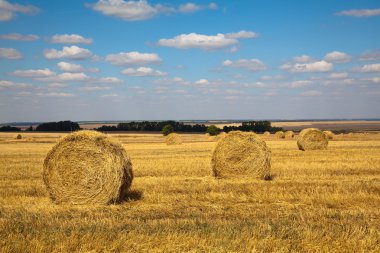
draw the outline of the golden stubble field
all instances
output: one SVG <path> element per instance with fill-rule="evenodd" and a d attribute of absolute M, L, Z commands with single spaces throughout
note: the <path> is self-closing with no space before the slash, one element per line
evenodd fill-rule
<path fill-rule="evenodd" d="M 213 179 L 210 170 L 211 152 L 216 143 L 204 135 L 189 134 L 184 136 L 184 145 L 167 147 L 162 136 L 157 134 L 117 134 L 113 136 L 122 142 L 133 162 L 135 177 L 129 198 L 120 205 L 100 206 L 59 206 L 51 203 L 41 178 L 42 164 L 46 154 L 62 134 L 35 133 L 23 134 L 23 139 L 16 141 L 14 133 L 0 133 L 0 252 L 303 252 L 380 252 L 380 134 L 363 134 L 341 135 L 329 143 L 328 151 L 298 151 L 295 139 L 278 140 L 273 137 L 264 138 L 272 151 L 272 171 L 275 177 L 270 181 L 247 179 Z"/>

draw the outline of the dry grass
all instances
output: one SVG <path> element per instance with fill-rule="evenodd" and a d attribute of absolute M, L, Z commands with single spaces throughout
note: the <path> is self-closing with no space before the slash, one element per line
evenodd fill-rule
<path fill-rule="evenodd" d="M 359 134 L 338 136 L 328 144 L 330 149 L 306 152 L 299 151 L 295 140 L 268 138 L 267 145 L 272 149 L 272 172 L 274 176 L 272 181 L 237 179 L 217 180 L 210 176 L 211 151 L 217 143 L 206 141 L 204 135 L 183 135 L 183 146 L 166 146 L 164 137 L 156 135 L 115 135 L 124 145 L 134 165 L 135 179 L 127 201 L 121 204 L 101 207 L 89 206 L 64 206 L 51 203 L 41 177 L 42 165 L 47 153 L 55 143 L 60 134 L 26 133 L 22 140 L 14 140 L 14 134 L 0 134 L 0 252 L 176 252 L 380 252 L 380 134 Z"/>

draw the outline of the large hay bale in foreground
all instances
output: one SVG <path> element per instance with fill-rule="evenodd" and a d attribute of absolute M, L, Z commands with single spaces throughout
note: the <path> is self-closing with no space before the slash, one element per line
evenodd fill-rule
<path fill-rule="evenodd" d="M 328 140 L 326 136 L 323 132 L 318 129 L 314 128 L 309 128 L 302 130 L 299 135 L 297 142 L 298 148 L 301 150 L 320 150 L 327 149 L 328 141 Z"/>
<path fill-rule="evenodd" d="M 104 134 L 94 131 L 79 131 L 70 134 L 60 140 L 49 152 L 44 162 L 43 178 L 52 199 L 56 203 L 85 204 L 108 204 L 117 203 L 123 200 L 132 182 L 133 178 L 132 164 L 125 150 L 120 143 Z"/>
<path fill-rule="evenodd" d="M 20 134 L 19 133 L 16 137 L 17 140 L 18 138 L 18 140 L 22 139 L 22 135 Z"/>
<path fill-rule="evenodd" d="M 276 137 L 280 139 L 284 139 L 285 137 L 285 135 L 283 131 L 277 131 L 275 134 Z"/>
<path fill-rule="evenodd" d="M 182 144 L 182 140 L 181 136 L 175 133 L 172 133 L 168 135 L 166 139 L 166 144 L 169 145 L 180 145 Z"/>
<path fill-rule="evenodd" d="M 325 134 L 328 139 L 333 139 L 334 137 L 334 133 L 331 131 L 329 131 L 327 130 L 322 132 Z"/>
<path fill-rule="evenodd" d="M 290 131 L 287 131 L 284 133 L 284 137 L 287 138 L 293 138 L 294 136 L 294 132 L 289 130 Z"/>
<path fill-rule="evenodd" d="M 213 151 L 211 164 L 214 177 L 235 177 L 246 176 L 266 179 L 270 177 L 271 159 L 271 153 L 265 142 L 259 138 L 256 134 L 237 131 L 233 131 L 219 141 Z"/>

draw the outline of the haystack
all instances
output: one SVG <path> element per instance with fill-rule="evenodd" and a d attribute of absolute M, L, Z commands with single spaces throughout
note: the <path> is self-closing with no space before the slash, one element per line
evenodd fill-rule
<path fill-rule="evenodd" d="M 22 135 L 20 134 L 19 133 L 16 137 L 17 140 L 18 138 L 18 140 L 22 139 Z"/>
<path fill-rule="evenodd" d="M 328 139 L 333 139 L 334 137 L 334 133 L 331 131 L 323 131 L 323 132 L 326 136 Z"/>
<path fill-rule="evenodd" d="M 263 136 L 270 136 L 272 134 L 268 131 L 265 131 L 263 134 Z"/>
<path fill-rule="evenodd" d="M 180 145 L 182 144 L 182 140 L 181 136 L 175 133 L 172 133 L 168 135 L 166 139 L 166 144 L 169 145 Z"/>
<path fill-rule="evenodd" d="M 227 136 L 227 133 L 225 132 L 220 132 L 217 136 L 216 135 L 214 140 L 216 141 L 220 141 L 218 140 L 222 139 Z"/>
<path fill-rule="evenodd" d="M 326 136 L 323 132 L 318 129 L 314 128 L 309 128 L 302 130 L 299 135 L 297 142 L 297 144 L 300 150 L 320 150 L 327 149 L 328 141 L 327 137 Z"/>
<path fill-rule="evenodd" d="M 294 132 L 292 131 L 287 131 L 284 133 L 284 137 L 287 138 L 293 138 L 294 136 Z"/>
<path fill-rule="evenodd" d="M 236 177 L 247 176 L 265 179 L 270 176 L 271 160 L 271 153 L 265 142 L 259 138 L 256 134 L 237 131 L 233 131 L 219 141 L 213 151 L 211 164 L 214 177 Z"/>
<path fill-rule="evenodd" d="M 275 134 L 276 137 L 280 139 L 284 139 L 285 137 L 285 135 L 283 131 L 277 131 Z"/>
<path fill-rule="evenodd" d="M 120 143 L 104 134 L 94 131 L 79 131 L 70 134 L 60 140 L 49 152 L 44 162 L 43 178 L 52 199 L 55 203 L 86 204 L 108 204 L 120 202 L 125 196 L 132 182 L 133 178 L 132 164 L 125 150 Z"/>

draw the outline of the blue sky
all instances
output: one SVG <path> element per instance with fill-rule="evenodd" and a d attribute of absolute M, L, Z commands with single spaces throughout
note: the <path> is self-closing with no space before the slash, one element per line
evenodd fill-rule
<path fill-rule="evenodd" d="M 150 1 L 96 0 L 43 1 L 0 0 L 0 122 L 19 121 L 89 120 L 238 119 L 375 118 L 380 118 L 380 2 L 359 0 L 293 1 Z"/>

